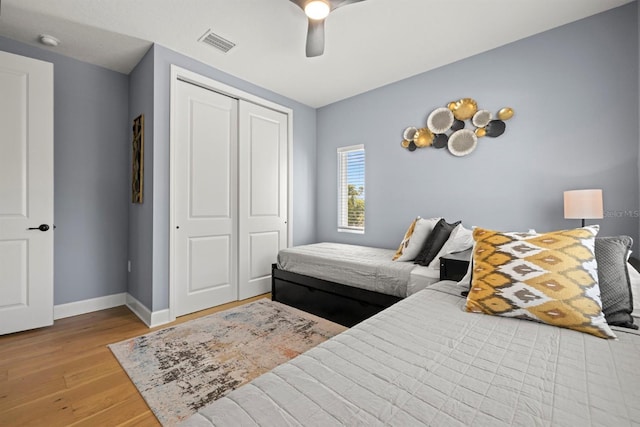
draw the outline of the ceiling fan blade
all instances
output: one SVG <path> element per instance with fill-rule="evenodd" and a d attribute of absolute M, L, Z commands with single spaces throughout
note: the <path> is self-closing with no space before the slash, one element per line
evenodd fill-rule
<path fill-rule="evenodd" d="M 340 7 L 359 2 L 363 1 L 365 0 L 330 0 L 331 8 L 332 11 Z"/>
<path fill-rule="evenodd" d="M 320 20 L 316 20 L 308 19 L 308 28 L 306 50 L 306 57 L 314 57 L 322 55 L 324 51 L 325 40 L 324 33 L 324 19 Z"/>
<path fill-rule="evenodd" d="M 293 3 L 297 5 L 304 11 L 304 7 L 306 3 L 309 0 L 289 0 Z"/>

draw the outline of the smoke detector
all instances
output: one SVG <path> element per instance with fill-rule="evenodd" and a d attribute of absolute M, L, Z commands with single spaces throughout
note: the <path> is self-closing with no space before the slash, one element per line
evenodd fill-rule
<path fill-rule="evenodd" d="M 225 53 L 226 53 L 237 45 L 219 35 L 214 33 L 210 29 L 205 32 L 206 33 L 197 40 L 211 46 Z"/>
<path fill-rule="evenodd" d="M 50 47 L 56 47 L 60 44 L 60 40 L 50 35 L 46 34 L 41 34 L 40 36 L 39 34 L 39 39 L 40 43 Z"/>

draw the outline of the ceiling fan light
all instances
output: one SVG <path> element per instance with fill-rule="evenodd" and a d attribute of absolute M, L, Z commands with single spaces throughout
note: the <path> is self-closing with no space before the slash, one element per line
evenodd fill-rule
<path fill-rule="evenodd" d="M 306 4 L 304 10 L 306 15 L 311 19 L 318 20 L 326 18 L 330 12 L 330 7 L 327 1 L 321 0 L 312 0 Z"/>

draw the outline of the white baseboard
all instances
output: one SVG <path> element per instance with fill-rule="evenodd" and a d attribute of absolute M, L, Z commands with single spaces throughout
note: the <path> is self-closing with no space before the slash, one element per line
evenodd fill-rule
<path fill-rule="evenodd" d="M 165 310 L 156 311 L 152 313 L 151 323 L 150 327 L 154 327 L 166 324 L 171 322 L 176 319 L 171 319 L 169 315 L 169 309 L 163 309 Z"/>
<path fill-rule="evenodd" d="M 124 305 L 126 300 L 125 293 L 120 293 L 111 295 L 84 300 L 75 302 L 57 305 L 54 306 L 54 320 L 65 318 L 88 313 Z"/>
<path fill-rule="evenodd" d="M 57 305 L 54 306 L 54 320 L 60 319 L 125 305 L 150 328 L 162 325 L 170 322 L 176 319 L 170 319 L 169 313 L 169 309 L 152 312 L 144 305 L 128 293 L 119 293 L 75 302 Z"/>
<path fill-rule="evenodd" d="M 162 325 L 170 322 L 169 313 L 169 309 L 159 310 L 161 311 L 152 312 L 143 304 L 134 297 L 127 293 L 126 296 L 126 306 L 150 328 Z"/>

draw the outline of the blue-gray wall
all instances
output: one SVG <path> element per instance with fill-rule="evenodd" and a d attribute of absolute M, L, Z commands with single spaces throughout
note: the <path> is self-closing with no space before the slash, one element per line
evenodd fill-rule
<path fill-rule="evenodd" d="M 124 292 L 128 292 L 153 312 L 168 307 L 169 213 L 169 152 L 170 64 L 175 64 L 292 109 L 294 114 L 293 169 L 293 243 L 297 245 L 315 242 L 315 188 L 316 166 L 315 158 L 316 110 L 254 85 L 160 46 L 152 47 L 129 76 L 66 57 L 50 51 L 0 37 L 0 50 L 54 63 L 55 105 L 54 139 L 55 197 L 55 305 Z M 145 145 L 144 204 L 130 203 L 131 123 L 140 114 L 145 114 Z M 132 271 L 127 275 L 127 260 L 131 260 Z"/>
<path fill-rule="evenodd" d="M 152 47 L 129 75 L 129 94 L 128 123 L 132 124 L 134 119 L 142 113 L 144 117 L 144 163 L 143 204 L 129 203 L 128 230 L 128 252 L 131 263 L 131 270 L 128 283 L 128 293 L 147 307 L 152 307 L 153 295 L 152 289 L 153 241 L 153 180 L 154 164 L 153 160 L 154 146 L 154 74 L 153 48 Z M 128 161 L 131 162 L 132 152 L 130 148 Z M 131 179 L 131 170 L 129 170 L 129 179 Z M 129 201 L 131 196 L 129 192 Z"/>
<path fill-rule="evenodd" d="M 315 242 L 315 185 L 316 169 L 315 156 L 316 110 L 232 76 L 159 45 L 155 45 L 135 71 L 141 73 L 135 78 L 153 80 L 153 117 L 146 118 L 146 132 L 152 127 L 153 137 L 145 136 L 145 144 L 151 143 L 153 152 L 145 154 L 145 202 L 138 215 L 133 207 L 134 215 L 129 217 L 147 223 L 139 229 L 130 223 L 130 239 L 137 243 L 129 245 L 133 268 L 143 259 L 142 272 L 128 276 L 130 293 L 154 312 L 169 307 L 169 200 L 170 84 L 170 69 L 173 64 L 292 109 L 293 113 L 293 244 L 297 245 Z M 154 66 L 152 71 L 147 62 L 152 54 Z M 152 224 L 152 237 L 148 233 L 148 224 Z M 144 90 L 143 98 L 148 101 L 148 91 Z M 153 254 L 150 267 L 148 263 L 149 254 Z M 135 83 L 132 76 L 132 85 L 138 87 L 141 83 Z M 137 115 L 135 108 L 130 114 Z"/>
<path fill-rule="evenodd" d="M 54 250 L 54 304 L 60 304 L 125 292 L 127 288 L 127 201 L 129 166 L 127 161 L 128 145 L 127 105 L 128 101 L 128 81 L 125 75 L 5 38 L 0 37 L 0 50 L 54 63 L 54 219 L 56 224 Z"/>
<path fill-rule="evenodd" d="M 586 188 L 603 188 L 605 211 L 637 211 L 639 207 L 638 150 L 638 14 L 636 2 L 505 46 L 319 109 L 317 116 L 318 185 L 317 200 L 318 240 L 343 242 L 390 248 L 396 247 L 413 217 L 444 216 L 448 221 L 462 220 L 464 224 L 507 230 L 537 229 L 542 231 L 578 226 L 580 221 L 563 219 L 563 190 Z M 400 147 L 402 132 L 407 126 L 425 126 L 428 113 L 464 96 L 476 99 L 480 107 L 495 112 L 506 106 L 514 107 L 515 115 L 507 124 L 506 133 L 498 138 L 481 138 L 475 153 L 457 159 L 445 150 L 426 148 L 410 152 Z M 366 234 L 337 233 L 336 194 L 336 147 L 364 143 L 366 152 Z M 591 221 L 602 225 L 601 235 L 628 234 L 638 241 L 638 219 L 630 215 Z"/>
<path fill-rule="evenodd" d="M 562 191 L 575 188 L 603 187 L 607 212 L 639 210 L 639 62 L 638 11 L 636 2 L 323 108 L 317 111 L 159 46 L 154 46 L 129 76 L 0 37 L 0 50 L 53 62 L 55 77 L 55 265 L 55 305 L 127 291 L 154 312 L 168 307 L 169 75 L 172 63 L 294 109 L 293 186 L 293 241 L 295 245 L 327 240 L 394 248 L 414 215 L 440 215 L 472 225 L 509 229 L 536 228 L 542 230 L 578 225 L 562 218 Z M 422 124 L 431 110 L 461 97 L 472 97 L 491 112 L 509 104 L 517 112 L 504 135 L 496 139 L 482 139 L 476 152 L 466 158 L 455 158 L 444 151 L 425 149 L 410 153 L 399 146 L 404 127 Z M 336 233 L 336 147 L 364 142 L 367 150 L 367 230 L 365 236 Z M 130 146 L 132 118 L 145 113 L 145 199 L 142 205 L 130 204 Z M 603 218 L 602 234 L 628 234 L 638 240 L 639 221 L 631 216 Z M 127 278 L 126 259 L 132 260 L 132 271 Z"/>

